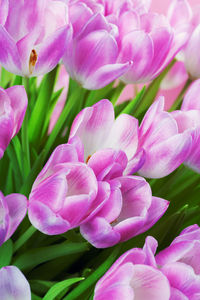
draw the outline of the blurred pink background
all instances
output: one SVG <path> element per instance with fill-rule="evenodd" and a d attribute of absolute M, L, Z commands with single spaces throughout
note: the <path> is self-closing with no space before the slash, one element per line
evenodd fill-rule
<path fill-rule="evenodd" d="M 166 102 L 165 108 L 167 109 L 171 106 L 181 90 L 184 84 L 183 82 L 183 85 L 177 88 L 169 90 L 163 90 L 159 92 L 159 95 L 161 95 L 165 96 Z M 167 13 L 168 7 L 171 2 L 171 0 L 152 0 L 151 10 L 155 12 L 157 12 L 165 14 Z M 134 90 L 133 85 L 128 85 L 123 92 L 120 98 L 120 102 L 124 102 L 123 101 L 134 97 Z M 188 1 L 192 7 L 193 6 L 200 4 L 200 0 L 188 0 Z"/>

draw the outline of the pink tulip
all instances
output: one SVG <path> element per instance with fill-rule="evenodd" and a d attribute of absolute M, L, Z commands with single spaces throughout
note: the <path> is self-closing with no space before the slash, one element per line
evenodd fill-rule
<path fill-rule="evenodd" d="M 89 221 L 80 226 L 81 233 L 85 239 L 89 241 L 94 246 L 98 248 L 103 248 L 110 247 L 120 242 L 123 242 L 141 233 L 146 231 L 158 221 L 167 209 L 169 203 L 163 199 L 155 197 L 152 197 L 151 189 L 149 185 L 142 177 L 132 176 L 123 176 L 109 182 L 111 189 L 111 194 L 109 199 L 100 211 Z"/>
<path fill-rule="evenodd" d="M 26 92 L 23 86 L 14 86 L 5 90 L 0 87 L 0 158 L 2 158 L 5 150 L 13 137 L 17 134 L 21 127 L 23 121 L 27 106 L 28 101 L 27 97 Z"/>
<path fill-rule="evenodd" d="M 185 162 L 185 164 L 191 168 L 195 171 L 199 173 L 200 171 L 200 150 L 199 146 L 200 136 L 200 96 L 199 98 L 200 92 L 200 79 L 194 82 L 189 89 L 186 94 L 183 101 L 182 105 L 181 110 L 172 112 L 173 117 L 175 118 L 178 125 L 178 129 L 180 133 L 191 133 L 192 139 L 192 145 L 190 153 Z"/>
<path fill-rule="evenodd" d="M 200 42 L 200 7 L 199 5 L 191 7 L 187 0 L 174 0 L 169 8 L 168 17 L 173 27 L 177 30 L 179 30 L 183 28 L 187 31 L 188 35 L 187 43 L 181 52 L 178 56 L 178 60 L 179 59 L 184 62 L 187 71 L 189 76 L 193 79 L 200 78 L 200 56 L 199 52 Z"/>
<path fill-rule="evenodd" d="M 7 266 L 0 269 L 0 283 L 1 299 L 4 300 L 31 300 L 31 293 L 30 286 L 27 280 L 20 270 L 17 267 L 13 266 Z"/>
<path fill-rule="evenodd" d="M 147 256 L 144 250 L 137 248 L 135 248 L 128 251 L 121 256 L 111 267 L 106 273 L 97 283 L 95 289 L 94 296 L 94 300 L 119 300 L 123 299 L 130 300 L 147 300 L 145 299 L 154 300 L 170 300 L 170 286 L 166 276 L 162 274 L 162 272 L 153 266 L 148 265 Z"/>
<path fill-rule="evenodd" d="M 146 177 L 154 178 L 158 178 L 166 176 L 172 172 L 182 164 L 187 158 L 190 152 L 191 148 L 192 140 L 190 132 L 179 132 L 178 125 L 176 119 L 169 113 L 164 110 L 164 99 L 165 98 L 161 97 L 153 103 L 145 115 L 139 129 L 139 147 L 143 148 L 145 152 L 145 161 L 143 165 L 139 170 L 139 174 Z"/>
<path fill-rule="evenodd" d="M 156 240 L 152 237 L 147 237 L 143 249 L 135 248 L 130 250 L 125 253 L 116 261 L 102 278 L 96 284 L 94 295 L 94 300 L 105 300 L 109 299 L 118 300 L 125 299 L 130 300 L 135 299 L 140 300 L 153 299 L 164 299 L 168 300 L 191 299 L 197 300 L 200 296 L 200 265 L 199 261 L 200 245 L 200 229 L 198 225 L 192 225 L 181 232 L 181 234 L 173 241 L 169 247 L 163 250 L 155 256 L 156 251 L 158 244 Z"/>
<path fill-rule="evenodd" d="M 1 245 L 10 238 L 17 228 L 25 216 L 26 215 L 27 207 L 27 200 L 25 196 L 20 194 L 12 194 L 5 196 L 0 191 L 0 245 Z"/>
<path fill-rule="evenodd" d="M 64 233 L 70 229 L 78 226 L 82 223 L 90 219 L 101 207 L 108 198 L 110 194 L 110 186 L 106 183 L 98 183 L 92 169 L 85 164 L 78 162 L 78 155 L 75 147 L 69 144 L 65 144 L 57 147 L 52 154 L 45 166 L 36 179 L 29 197 L 29 205 L 28 210 L 29 214 L 29 218 L 32 224 L 43 233 L 51 235 Z"/>
<path fill-rule="evenodd" d="M 122 63 L 128 60 L 132 60 L 134 65 L 123 75 L 121 76 L 121 80 L 127 83 L 135 83 L 148 82 L 158 76 L 175 56 L 185 43 L 187 36 L 184 31 L 174 31 L 165 16 L 151 12 L 145 13 L 141 15 L 134 8 L 123 11 L 119 17 L 118 23 L 120 39 L 120 53 L 117 61 Z"/>
<path fill-rule="evenodd" d="M 68 15 L 67 5 L 63 2 L 51 0 L 38 0 L 34 1 L 30 0 L 21 1 L 9 0 L 7 1 L 1 1 L 0 30 L 0 62 L 3 67 L 14 74 L 25 76 L 36 76 L 44 74 L 48 72 L 54 68 L 62 57 L 67 46 L 68 41 L 70 38 L 70 30 L 67 17 Z M 3 2 L 8 2 L 8 9 Z"/>
<path fill-rule="evenodd" d="M 64 64 L 70 76 L 81 84 L 85 89 L 100 89 L 125 73 L 130 67 L 132 63 L 129 59 L 120 64 L 117 61 L 119 53 L 118 38 L 118 28 L 103 15 L 104 6 L 94 1 L 69 1 L 69 14 L 73 29 L 73 37 L 71 42 L 67 48 L 63 58 Z"/>
<path fill-rule="evenodd" d="M 192 225 L 181 232 L 181 234 L 172 242 L 170 246 L 159 253 L 158 253 L 154 259 L 154 255 L 157 247 L 157 242 L 152 237 L 148 237 L 144 249 L 148 258 L 148 264 L 158 268 L 167 277 L 170 284 L 171 289 L 171 293 L 170 300 L 183 299 L 199 299 L 200 295 L 200 265 L 199 261 L 200 245 L 200 229 L 198 225 Z"/>

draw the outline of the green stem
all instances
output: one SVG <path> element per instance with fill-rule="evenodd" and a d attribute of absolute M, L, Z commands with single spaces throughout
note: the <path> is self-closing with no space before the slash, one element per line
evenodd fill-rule
<path fill-rule="evenodd" d="M 24 165 L 24 177 L 26 178 L 31 168 L 30 165 L 30 153 L 28 135 L 28 109 L 27 109 L 24 120 L 22 124 L 22 132 L 21 130 L 22 143 L 23 157 L 22 157 Z M 28 96 L 29 94 L 29 78 L 25 77 L 23 79 L 23 83 L 27 93 Z"/>
<path fill-rule="evenodd" d="M 169 111 L 172 111 L 178 109 L 182 101 L 185 94 L 185 93 L 192 82 L 193 81 L 189 78 L 186 82 L 179 94 L 175 101 L 171 107 Z"/>
<path fill-rule="evenodd" d="M 18 251 L 25 243 L 28 239 L 32 237 L 32 235 L 36 232 L 36 228 L 35 228 L 32 226 L 30 226 L 19 238 L 15 243 L 14 246 L 14 252 Z"/>

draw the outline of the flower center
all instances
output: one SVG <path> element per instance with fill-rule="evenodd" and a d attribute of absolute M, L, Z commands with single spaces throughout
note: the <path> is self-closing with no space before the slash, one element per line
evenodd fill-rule
<path fill-rule="evenodd" d="M 29 70 L 30 74 L 32 74 L 34 70 L 37 60 L 38 57 L 37 54 L 36 50 L 33 49 L 31 52 L 29 62 Z"/>

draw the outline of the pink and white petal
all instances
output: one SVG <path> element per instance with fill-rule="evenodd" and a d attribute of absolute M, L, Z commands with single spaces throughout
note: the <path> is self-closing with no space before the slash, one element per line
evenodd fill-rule
<path fill-rule="evenodd" d="M 113 299 L 113 300 L 117 299 L 121 300 L 122 299 L 128 299 L 132 300 L 134 296 L 134 293 L 132 287 L 130 286 L 130 282 L 134 272 L 133 269 L 133 265 L 131 262 L 127 262 L 119 267 L 110 277 L 109 279 L 108 276 L 106 281 L 105 279 L 102 285 L 98 283 L 97 284 L 95 290 L 95 295 L 94 299 Z"/>
<path fill-rule="evenodd" d="M 123 151 L 117 150 L 119 151 L 116 151 L 110 148 L 107 149 L 99 150 L 92 155 L 88 162 L 88 166 L 93 169 L 94 172 L 97 178 L 97 180 L 110 180 L 117 177 L 122 176 L 123 171 L 125 168 L 127 164 L 127 159 L 126 155 Z"/>
<path fill-rule="evenodd" d="M 71 37 L 71 30 L 69 26 L 65 26 L 55 31 L 55 33 L 48 37 L 40 44 L 34 47 L 37 54 L 37 61 L 34 69 L 32 73 L 32 76 L 36 76 L 45 74 L 45 73 L 49 72 L 57 65 L 64 54 L 67 46 L 68 41 Z"/>
<path fill-rule="evenodd" d="M 176 121 L 178 126 L 178 131 L 181 133 L 189 129 L 190 130 L 200 127 L 200 110 L 193 110 L 185 111 L 177 110 L 179 111 L 174 111 L 171 113 L 173 117 Z"/>
<path fill-rule="evenodd" d="M 24 195 L 18 194 L 11 194 L 5 197 L 5 199 L 8 207 L 9 219 L 9 223 L 8 230 L 6 236 L 6 240 L 8 240 L 12 235 L 15 231 L 24 218 L 26 214 L 27 210 L 27 199 Z"/>
<path fill-rule="evenodd" d="M 6 299 L 13 300 L 31 300 L 31 292 L 29 284 L 27 280 L 20 270 L 17 267 L 13 266 L 8 266 L 0 269 L 0 284 L 1 296 L 2 300 Z"/>
<path fill-rule="evenodd" d="M 188 72 L 192 78 L 199 78 L 200 74 L 199 66 L 200 62 L 200 56 L 198 52 L 197 52 L 200 46 L 200 25 L 198 25 L 193 32 L 185 50 L 185 65 Z"/>
<path fill-rule="evenodd" d="M 120 235 L 120 242 L 123 242 L 128 240 L 135 236 L 136 236 L 140 233 L 141 227 L 142 229 L 145 223 L 145 217 L 142 217 L 138 216 L 136 217 L 130 217 L 121 221 L 121 222 L 116 221 L 117 223 L 117 225 L 115 225 L 115 223 L 112 224 L 115 231 L 116 232 Z"/>
<path fill-rule="evenodd" d="M 156 117 L 159 113 L 163 112 L 165 103 L 165 101 L 164 97 L 159 97 L 149 108 L 146 113 L 144 117 L 140 126 L 140 139 L 149 133 L 149 130 Z"/>
<path fill-rule="evenodd" d="M 178 242 L 173 244 L 173 243 L 168 247 L 163 250 L 156 255 L 156 261 L 158 265 L 163 265 L 175 262 L 180 260 L 185 256 L 192 251 L 193 247 L 193 243 L 190 242 L 192 241 L 182 241 Z"/>
<path fill-rule="evenodd" d="M 28 103 L 28 100 L 25 88 L 22 86 L 14 86 L 7 89 L 6 92 L 10 99 L 12 110 L 13 108 L 14 116 L 14 121 L 15 125 L 12 137 L 16 135 L 20 129 L 25 115 Z"/>
<path fill-rule="evenodd" d="M 193 82 L 190 87 L 186 93 L 184 97 L 184 99 L 182 103 L 181 110 L 187 111 L 190 110 L 200 110 L 200 100 L 197 101 L 198 97 L 199 99 L 200 91 L 200 79 L 197 80 Z"/>
<path fill-rule="evenodd" d="M 13 74 L 21 75 L 21 63 L 19 55 L 15 42 L 2 25 L 0 25 L 0 63 L 4 68 L 10 72 L 15 73 Z"/>
<path fill-rule="evenodd" d="M 168 175 L 181 165 L 187 158 L 189 154 L 191 149 L 191 145 L 192 141 L 190 133 L 185 132 L 185 133 L 175 135 L 163 142 L 156 144 L 149 149 L 145 149 L 146 153 L 146 160 L 139 172 L 140 175 L 150 178 L 160 178 Z"/>
<path fill-rule="evenodd" d="M 146 150 L 142 149 L 132 158 L 134 159 L 129 160 L 129 161 L 126 168 L 123 173 L 124 176 L 131 175 L 137 172 L 143 165 L 145 161 L 145 151 Z"/>
<path fill-rule="evenodd" d="M 81 225 L 80 227 L 80 231 L 83 237 L 96 248 L 105 248 L 113 246 L 119 242 L 120 240 L 120 234 L 114 230 L 113 229 L 111 225 L 103 218 L 99 217 L 94 217 L 93 219 L 86 223 Z"/>
<path fill-rule="evenodd" d="M 167 14 L 167 16 L 170 23 L 173 27 L 176 27 L 186 22 L 188 22 L 191 20 L 192 14 L 192 10 L 187 0 L 173 0 L 170 5 Z"/>
<path fill-rule="evenodd" d="M 46 205 L 52 210 L 56 213 L 62 208 L 67 194 L 68 188 L 68 187 L 66 179 L 66 175 L 64 172 L 60 174 L 55 174 L 47 179 L 42 181 L 39 185 L 33 188 L 30 194 L 29 198 L 29 202 L 31 203 L 37 201 L 42 203 Z"/>
<path fill-rule="evenodd" d="M 9 1 L 7 0 L 3 0 L 5 1 L 1 1 L 0 6 L 0 24 L 4 25 L 6 21 L 8 14 L 9 5 Z"/>
<path fill-rule="evenodd" d="M 145 232 L 146 231 L 152 227 L 163 215 L 166 211 L 168 209 L 169 203 L 168 201 L 161 198 L 156 197 L 152 197 L 152 200 L 150 208 L 148 210 L 145 223 L 143 227 L 140 232 L 141 233 Z"/>
<path fill-rule="evenodd" d="M 157 268 L 156 259 L 155 261 L 155 256 L 154 256 L 156 252 L 158 246 L 158 242 L 157 241 L 154 237 L 150 236 L 148 236 L 145 240 L 145 245 L 144 243 L 143 249 L 146 255 L 146 257 L 145 264 L 149 265 L 153 267 Z"/>
<path fill-rule="evenodd" d="M 139 265 L 134 265 L 134 274 L 131 283 L 132 289 L 133 287 L 135 299 L 141 299 L 158 300 L 162 299 L 165 300 L 169 300 L 170 298 L 170 288 L 169 283 L 166 277 L 158 270 L 150 266 L 137 264 Z"/>
<path fill-rule="evenodd" d="M 84 223 L 88 222 L 91 219 L 96 215 L 101 213 L 103 207 L 103 210 L 110 198 L 111 192 L 110 184 L 108 182 L 104 181 L 98 181 L 98 191 L 97 195 L 95 199 L 92 203 L 90 209 L 87 214 L 86 218 L 84 219 Z"/>
<path fill-rule="evenodd" d="M 118 222 L 120 222 L 126 219 L 134 217 L 140 217 L 138 216 L 145 217 L 147 212 L 147 211 L 150 207 L 152 199 L 152 194 L 150 186 L 146 181 L 144 178 L 137 176 L 125 176 L 118 178 L 119 183 L 120 181 L 121 187 L 121 191 L 123 199 L 123 205 L 122 210 L 119 217 L 118 218 Z"/>
<path fill-rule="evenodd" d="M 14 124 L 14 117 L 12 112 L 9 116 L 7 115 L 0 116 L 0 148 L 2 149 L 2 153 L 4 152 L 10 142 L 11 139 L 13 134 Z"/>
<path fill-rule="evenodd" d="M 178 289 L 179 290 L 190 299 L 195 293 L 200 293 L 200 277 L 194 273 L 194 271 L 192 267 L 186 264 L 180 262 L 177 262 L 169 264 L 163 266 L 161 270 L 162 270 L 163 274 L 167 277 L 169 281 L 171 286 Z"/>
<path fill-rule="evenodd" d="M 121 150 L 125 152 L 129 161 L 135 154 L 137 150 L 138 144 L 138 133 L 139 129 L 138 124 L 138 120 L 131 116 L 126 114 L 121 114 L 115 121 L 109 134 L 107 140 L 105 147 L 112 148 L 117 150 Z"/>
<path fill-rule="evenodd" d="M 118 54 L 118 48 L 117 44 L 115 40 L 110 33 L 105 30 L 98 30 L 90 33 L 83 38 L 81 40 L 77 41 L 74 54 L 75 70 L 77 78 L 76 78 L 85 88 L 90 89 L 90 87 L 88 87 L 87 80 L 88 77 L 92 77 L 95 72 L 101 67 L 108 64 L 115 64 Z M 102 51 L 106 54 L 102 56 Z M 97 89 L 99 87 L 93 87 L 93 89 Z M 103 86 L 107 85 L 106 81 Z"/>
<path fill-rule="evenodd" d="M 0 190 L 0 246 L 5 242 L 6 238 L 7 231 L 9 226 L 9 212 L 7 204 L 4 196 Z"/>
<path fill-rule="evenodd" d="M 171 287 L 170 292 L 171 290 L 170 296 L 170 300 L 189 300 L 189 298 L 182 293 L 182 292 L 175 288 Z"/>
<path fill-rule="evenodd" d="M 51 155 L 49 159 L 45 165 L 42 170 L 37 177 L 33 185 L 32 189 L 33 189 L 43 180 L 52 174 L 53 174 L 54 170 L 54 168 L 58 165 L 59 165 L 70 162 L 78 162 L 78 155 L 74 146 L 75 145 L 66 144 L 62 144 L 56 147 L 56 148 Z"/>
<path fill-rule="evenodd" d="M 101 67 L 94 73 L 84 79 L 83 87 L 90 90 L 102 88 L 110 83 L 120 77 L 128 71 L 132 65 L 132 61 L 128 61 L 130 62 L 122 63 L 108 64 Z"/>
<path fill-rule="evenodd" d="M 85 25 L 86 26 L 83 26 L 81 31 L 77 38 L 77 40 L 80 40 L 87 36 L 89 34 L 93 32 L 94 33 L 95 31 L 104 30 L 108 32 L 109 32 L 110 26 L 110 25 L 107 21 L 105 17 L 104 17 L 102 13 L 97 13 L 95 14 L 91 13 L 93 14 L 92 16 Z"/>
<path fill-rule="evenodd" d="M 73 136 L 75 137 L 70 138 L 68 142 L 68 144 L 73 145 L 76 149 L 78 157 L 78 161 L 80 162 L 84 162 L 84 147 L 81 140 L 78 136 Z"/>
<path fill-rule="evenodd" d="M 37 201 L 33 201 L 29 203 L 28 209 L 28 213 L 29 219 L 32 225 L 40 231 L 45 234 L 50 235 L 56 235 L 61 234 L 66 232 L 71 228 L 70 224 L 66 220 L 62 219 L 59 215 L 55 213 L 46 205 L 41 202 Z"/>
<path fill-rule="evenodd" d="M 115 221 L 118 217 L 121 211 L 122 207 L 122 197 L 120 189 L 120 185 L 117 179 L 112 181 L 110 181 L 110 195 L 108 199 L 102 209 L 99 211 L 98 216 L 103 218 L 110 223 L 115 222 Z"/>
<path fill-rule="evenodd" d="M 98 186 L 96 177 L 92 169 L 87 166 L 86 164 L 82 163 L 69 163 L 65 165 L 67 166 L 66 170 L 69 170 L 69 172 L 66 176 L 68 187 L 67 196 L 70 196 L 84 194 L 89 196 L 89 200 L 91 204 L 96 197 L 98 189 Z"/>
<path fill-rule="evenodd" d="M 119 57 L 118 61 L 121 62 L 133 61 L 133 65 L 129 71 L 124 74 L 121 78 L 125 83 L 133 83 L 142 81 L 141 77 L 144 72 L 148 70 L 151 64 L 153 57 L 153 42 L 149 35 L 144 32 L 140 30 L 131 32 L 124 37 L 122 41 L 122 48 Z"/>
<path fill-rule="evenodd" d="M 130 32 L 135 31 L 133 30 L 138 30 L 140 26 L 140 19 L 138 13 L 134 10 L 127 10 L 122 14 L 120 15 L 119 22 L 120 36 L 122 37 L 129 33 Z"/>
<path fill-rule="evenodd" d="M 74 136 L 78 136 L 81 140 L 84 146 L 84 153 L 85 161 L 98 150 L 102 148 L 107 137 L 107 133 L 111 130 L 114 119 L 114 111 L 113 106 L 109 100 L 101 100 L 96 104 L 91 107 L 83 109 L 76 117 L 73 122 L 70 133 L 70 138 Z"/>
<path fill-rule="evenodd" d="M 92 16 L 93 14 L 92 10 L 82 2 L 78 2 L 74 5 L 71 5 L 69 9 L 69 15 L 71 22 L 73 26 L 73 34 L 75 38 L 80 32 L 83 28 L 84 26 Z"/>
<path fill-rule="evenodd" d="M 200 172 L 200 153 L 199 149 L 200 135 L 200 129 L 199 127 L 191 131 L 192 141 L 192 146 L 191 151 L 189 155 L 184 163 L 186 165 L 193 170 L 198 173 Z"/>

